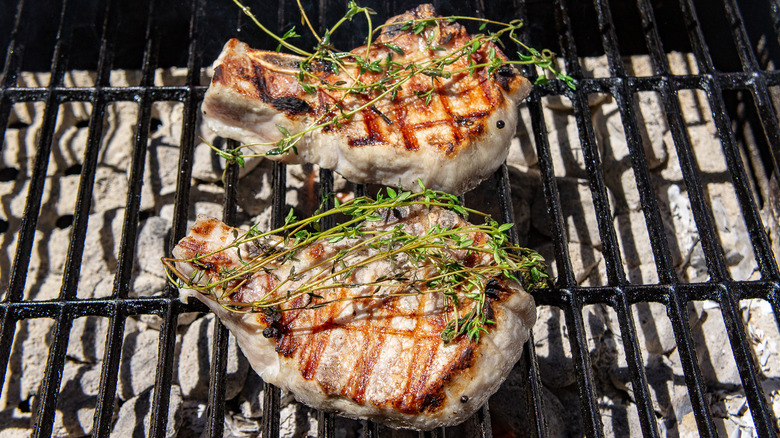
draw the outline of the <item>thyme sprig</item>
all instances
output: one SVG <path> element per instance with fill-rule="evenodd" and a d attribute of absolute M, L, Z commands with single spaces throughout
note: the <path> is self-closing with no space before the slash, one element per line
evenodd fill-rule
<path fill-rule="evenodd" d="M 516 35 L 523 24 L 521 20 L 504 22 L 465 16 L 434 17 L 410 20 L 400 23 L 385 23 L 375 27 L 371 17 L 375 12 L 352 1 L 348 1 L 346 14 L 319 36 L 298 0 L 302 21 L 317 41 L 313 51 L 303 50 L 290 42 L 300 36 L 293 27 L 280 36 L 265 27 L 250 10 L 238 0 L 232 0 L 262 31 L 278 42 L 277 51 L 284 49 L 302 57 L 298 79 L 299 86 L 308 94 L 316 94 L 319 89 L 329 94 L 340 93 L 340 97 L 325 108 L 322 114 L 300 132 L 291 132 L 277 124 L 282 137 L 278 141 L 244 145 L 230 152 L 219 154 L 230 162 L 242 165 L 245 157 L 297 153 L 297 144 L 309 133 L 331 126 L 338 127 L 366 108 L 376 109 L 376 104 L 383 99 L 396 97 L 402 86 L 418 75 L 430 78 L 430 88 L 413 92 L 428 105 L 439 82 L 465 72 L 473 74 L 480 69 L 486 69 L 488 74 L 493 74 L 505 65 L 534 65 L 549 72 L 572 89 L 576 89 L 576 80 L 556 69 L 553 52 L 545 49 L 540 51 L 526 45 Z M 391 43 L 376 41 L 381 31 L 391 26 L 423 37 L 427 47 L 434 55 L 423 60 L 398 59 L 406 57 L 403 49 Z M 369 24 L 364 53 L 340 51 L 333 45 L 332 36 L 345 23 L 352 20 L 357 16 L 363 16 Z M 450 50 L 440 45 L 441 24 L 450 24 L 458 21 L 475 21 L 480 23 L 479 32 L 461 46 Z M 514 43 L 519 47 L 516 60 L 507 60 L 497 54 L 496 45 L 503 45 L 502 37 Z M 254 146 L 274 146 L 265 153 L 243 155 L 240 149 Z M 333 72 L 337 80 L 333 82 L 323 79 L 322 71 Z M 345 100 L 350 96 L 361 96 L 360 104 L 350 104 Z M 460 68 L 449 67 L 464 58 L 468 65 Z M 539 84 L 547 83 L 547 77 L 543 74 L 535 81 Z M 379 45 L 388 50 L 371 50 Z"/>
<path fill-rule="evenodd" d="M 204 294 L 232 312 L 272 312 L 318 308 L 348 300 L 386 299 L 423 294 L 442 294 L 448 322 L 440 334 L 445 343 L 464 336 L 476 341 L 493 323 L 488 300 L 492 282 L 499 279 L 520 281 L 528 289 L 545 288 L 549 280 L 543 259 L 537 252 L 512 245 L 506 234 L 512 225 L 496 223 L 489 215 L 461 205 L 457 197 L 440 191 L 427 189 L 420 183 L 420 191 L 415 193 L 388 188 L 385 195 L 380 191 L 376 198 L 360 197 L 341 203 L 334 197 L 334 207 L 300 220 L 290 211 L 283 226 L 263 233 L 255 226 L 244 232 L 234 231 L 232 242 L 222 248 L 187 259 L 162 259 L 169 279 L 180 288 L 190 288 Z M 409 234 L 401 224 L 390 227 L 381 225 L 392 213 L 418 206 L 449 209 L 466 219 L 469 215 L 483 217 L 483 223 L 450 228 L 436 224 L 423 233 Z M 233 297 L 259 273 L 272 276 L 275 281 L 260 298 L 247 303 Z M 296 263 L 309 249 L 318 244 L 329 244 L 335 249 L 314 264 Z M 369 280 L 355 272 L 380 262 L 391 264 L 383 274 Z M 347 219 L 332 228 L 322 229 L 320 225 L 324 217 L 341 214 Z M 234 251 L 241 263 L 219 265 L 215 260 L 225 260 L 222 251 Z M 176 265 L 188 264 L 195 269 L 187 276 Z M 345 297 L 333 291 L 348 289 L 356 291 Z"/>

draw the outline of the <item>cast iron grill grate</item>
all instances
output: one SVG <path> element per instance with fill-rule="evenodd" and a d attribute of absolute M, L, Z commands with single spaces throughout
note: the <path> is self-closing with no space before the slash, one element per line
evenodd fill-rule
<path fill-rule="evenodd" d="M 742 160 L 732 120 L 733 93 L 745 95 L 760 132 L 757 141 L 769 172 L 777 174 L 780 161 L 780 126 L 769 89 L 780 86 L 780 73 L 768 69 L 752 45 L 757 31 L 746 24 L 743 13 L 766 18 L 769 57 L 778 62 L 777 44 L 780 40 L 780 6 L 776 0 L 754 3 L 723 0 L 705 8 L 693 0 L 656 5 L 650 0 L 635 0 L 631 12 L 641 25 L 619 41 L 623 21 L 612 16 L 626 6 L 599 0 L 589 4 L 558 0 L 551 2 L 479 2 L 477 13 L 494 19 L 520 18 L 529 23 L 523 36 L 533 44 L 556 50 L 570 74 L 581 81 L 575 92 L 558 83 L 536 86 L 528 102 L 558 269 L 557 287 L 534 295 L 538 305 L 559 307 L 564 314 L 576 370 L 583 430 L 589 436 L 604 435 L 586 337 L 583 306 L 602 303 L 616 311 L 642 432 L 646 436 L 660 436 L 631 308 L 635 303 L 663 303 L 671 321 L 698 430 L 702 436 L 717 436 L 685 308 L 690 301 L 714 300 L 719 304 L 756 431 L 762 437 L 777 436 L 777 415 L 767 401 L 739 311 L 739 301 L 756 297 L 769 302 L 780 327 L 780 275 L 749 179 L 750 170 Z M 153 104 L 171 100 L 184 106 L 170 247 L 186 233 L 190 198 L 190 183 L 199 107 L 207 85 L 201 78 L 201 69 L 214 59 L 221 44 L 231 35 L 250 35 L 259 46 L 271 44 L 252 30 L 231 2 L 208 0 L 174 1 L 153 0 L 130 6 L 116 0 L 92 2 L 71 0 L 37 2 L 24 0 L 3 2 L 0 40 L 8 46 L 0 80 L 0 138 L 4 138 L 14 103 L 43 102 L 43 118 L 28 186 L 24 214 L 18 226 L 17 243 L 0 301 L 0 363 L 9 363 L 18 320 L 46 317 L 55 321 L 46 365 L 38 396 L 33 436 L 51 436 L 72 322 L 87 315 L 110 318 L 92 434 L 105 437 L 111 432 L 124 329 L 128 317 L 149 314 L 160 315 L 158 366 L 152 398 L 149 436 L 164 436 L 173 376 L 177 320 L 182 313 L 206 311 L 199 303 L 183 304 L 170 286 L 159 297 L 137 298 L 129 295 L 141 213 L 140 201 Z M 72 102 L 91 103 L 87 138 L 59 298 L 29 301 L 24 295 L 60 105 Z M 107 107 L 122 100 L 136 102 L 138 109 L 116 271 L 110 298 L 76 298 Z M 579 287 L 573 271 L 542 105 L 544 96 L 566 96 L 572 103 L 604 253 L 607 286 Z M 650 91 L 660 94 L 707 264 L 709 281 L 685 284 L 677 278 L 635 112 L 635 93 Z M 589 114 L 588 96 L 598 93 L 612 95 L 620 112 L 659 281 L 655 284 L 632 284 L 626 277 L 596 138 Z M 702 90 L 706 95 L 760 275 L 756 281 L 732 279 L 677 96 L 681 90 Z M 228 334 L 222 324 L 216 324 L 210 379 L 208 434 L 223 436 Z M 547 436 L 538 366 L 532 338 L 525 346 L 521 366 L 526 376 L 524 393 L 518 394 L 527 412 L 526 421 L 530 435 Z M 263 436 L 279 436 L 280 391 L 269 386 L 264 394 Z M 492 177 L 503 222 L 514 222 L 509 173 L 505 165 Z M 273 165 L 273 223 L 283 223 L 286 180 L 284 164 Z M 255 11 L 273 11 L 267 20 L 281 30 L 296 22 L 295 4 L 254 4 Z M 224 221 L 236 223 L 238 168 L 229 166 L 224 186 Z M 666 55 L 672 49 L 693 52 L 700 74 L 674 75 Z M 156 86 L 155 69 L 171 65 L 187 66 L 187 75 L 183 86 Z M 606 54 L 610 77 L 586 79 L 579 56 Z M 651 76 L 631 76 L 620 58 L 633 53 L 648 53 L 653 69 Z M 65 87 L 63 77 L 70 68 L 96 70 L 94 87 Z M 341 2 L 321 0 L 310 8 L 323 26 L 344 11 Z M 110 85 L 111 70 L 119 68 L 141 69 L 140 84 L 123 87 Z M 19 74 L 28 70 L 50 71 L 48 86 L 18 87 Z M 416 5 L 409 2 L 365 2 L 386 18 Z M 487 407 L 471 422 L 476 435 L 492 436 Z M 335 436 L 333 415 L 319 414 L 319 437 Z M 673 36 L 662 37 L 656 15 L 680 25 Z M 330 171 L 319 171 L 319 186 L 324 193 L 333 190 L 334 178 Z M 476 14 L 472 7 L 435 4 L 444 13 Z M 706 28 L 719 21 L 726 25 L 713 42 Z M 379 428 L 365 423 L 364 436 L 379 436 Z M 579 29 L 595 22 L 587 39 Z M 5 381 L 6 365 L 0 366 L 0 382 Z M 537 72 L 526 68 L 525 74 L 533 80 Z"/>

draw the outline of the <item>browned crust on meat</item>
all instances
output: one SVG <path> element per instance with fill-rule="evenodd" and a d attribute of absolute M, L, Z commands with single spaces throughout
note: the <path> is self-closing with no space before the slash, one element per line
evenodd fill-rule
<path fill-rule="evenodd" d="M 476 69 L 475 74 L 461 73 L 454 75 L 452 79 L 432 82 L 428 76 L 419 75 L 402 86 L 392 102 L 388 96 L 376 104 L 364 109 L 351 120 L 340 122 L 340 127 L 328 126 L 326 132 L 345 135 L 349 146 L 356 148 L 367 146 L 382 145 L 416 151 L 421 148 L 432 149 L 447 157 L 454 156 L 477 140 L 481 135 L 489 135 L 486 119 L 506 101 L 504 93 L 512 93 L 526 81 L 513 67 L 506 65 L 490 76 L 485 68 Z M 318 88 L 315 95 L 306 94 L 297 82 L 297 64 L 304 58 L 249 48 L 234 39 L 227 44 L 219 65 L 215 69 L 211 85 L 226 87 L 249 98 L 257 99 L 284 113 L 291 119 L 306 116 L 330 118 L 335 116 L 334 105 L 339 101 L 344 109 L 355 108 L 368 102 L 366 97 L 347 94 L 341 91 Z M 384 59 L 391 51 L 381 43 L 393 44 L 405 49 L 406 55 L 397 59 L 434 56 L 433 52 L 422 53 L 416 48 L 425 36 L 399 30 L 400 25 L 386 27 L 371 47 L 371 59 Z M 441 23 L 437 44 L 444 46 L 447 50 L 464 45 L 470 38 L 464 27 L 456 23 Z M 401 23 L 408 20 L 437 16 L 431 5 L 422 5 L 395 18 L 394 22 Z M 346 79 L 343 75 L 338 77 L 327 65 L 314 63 L 310 71 L 322 81 L 333 83 Z M 495 45 L 487 44 L 471 58 L 478 63 L 487 61 L 487 52 L 492 48 L 503 59 L 507 59 Z M 370 83 L 381 80 L 382 74 L 368 72 L 361 75 L 361 80 Z M 451 70 L 467 68 L 470 60 L 462 58 L 444 69 Z M 432 85 L 435 91 L 428 104 L 415 93 L 427 91 Z M 366 57 L 366 47 L 358 47 L 351 52 Z"/>
<path fill-rule="evenodd" d="M 335 329 L 343 330 L 344 336 L 360 335 L 369 341 L 359 353 L 355 365 L 349 372 L 344 385 L 335 387 L 329 380 L 316 380 L 326 394 L 349 398 L 358 403 L 366 403 L 365 393 L 375 367 L 389 337 L 406 339 L 413 343 L 412 356 L 405 369 L 405 387 L 399 394 L 375 405 L 392 407 L 406 414 L 434 413 L 444 404 L 446 385 L 460 373 L 467 372 L 472 365 L 474 357 L 479 354 L 481 344 L 462 337 L 451 342 L 457 349 L 449 363 L 432 376 L 432 364 L 443 345 L 440 335 L 447 323 L 448 316 L 442 312 L 433 315 L 425 313 L 426 298 L 421 298 L 417 310 L 403 310 L 397 306 L 399 298 L 369 299 L 368 316 L 360 321 L 336 322 L 337 317 L 343 306 L 333 304 L 318 309 L 279 311 L 288 308 L 296 308 L 306 304 L 307 298 L 299 297 L 269 313 L 258 313 L 256 321 L 264 328 L 263 336 L 275 339 L 277 354 L 295 362 L 303 378 L 309 380 L 316 379 L 322 356 Z M 178 245 L 188 255 L 203 254 L 206 244 L 198 241 L 206 233 L 213 232 L 219 221 L 201 223 L 193 229 L 191 236 L 184 238 Z M 508 298 L 514 292 L 499 280 L 489 282 L 487 302 L 489 318 L 495 319 L 496 304 Z M 210 274 L 234 267 L 236 262 L 221 252 L 200 259 Z M 417 320 L 413 329 L 400 329 L 392 326 L 392 316 L 401 316 Z M 259 283 L 270 290 L 275 287 L 278 281 L 271 275 L 260 273 L 266 278 Z M 306 251 L 309 256 L 323 253 L 322 245 L 316 244 Z M 232 292 L 231 300 L 242 301 L 243 290 L 241 286 Z M 475 242 L 482 242 L 488 238 L 484 233 L 474 233 Z M 338 297 L 350 296 L 351 290 L 341 289 L 336 292 Z"/>

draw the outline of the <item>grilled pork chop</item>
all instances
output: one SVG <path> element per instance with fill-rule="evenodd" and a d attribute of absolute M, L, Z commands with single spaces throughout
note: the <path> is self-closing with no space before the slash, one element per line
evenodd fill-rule
<path fill-rule="evenodd" d="M 467 70 L 435 81 L 423 74 L 414 75 L 395 95 L 390 93 L 374 104 L 357 113 L 348 121 L 313 131 L 297 143 L 297 152 L 267 157 L 288 163 L 313 163 L 335 171 L 355 183 L 377 183 L 409 189 L 416 187 L 418 178 L 428 187 L 455 194 L 466 192 L 492 174 L 506 158 L 517 121 L 517 106 L 530 92 L 531 84 L 510 65 L 504 65 L 491 75 L 485 66 L 468 73 L 469 62 L 488 63 L 490 51 L 503 60 L 508 58 L 491 42 L 469 57 L 465 56 L 444 67 L 444 71 Z M 302 132 L 314 123 L 328 120 L 337 114 L 336 106 L 348 111 L 366 104 L 368 97 L 326 87 L 317 88 L 313 94 L 306 93 L 298 81 L 300 56 L 251 49 L 237 39 L 230 39 L 215 63 L 214 74 L 202 106 L 204 120 L 217 134 L 248 144 L 277 142 L 284 137 L 277 124 L 292 134 Z M 392 55 L 392 60 L 402 65 L 418 64 L 456 50 L 472 39 L 460 24 L 443 21 L 417 35 L 410 30 L 400 30 L 404 22 L 437 16 L 431 5 L 422 5 L 388 21 L 398 25 L 386 27 L 371 45 L 369 57 L 365 45 L 350 52 L 370 60 L 383 60 Z M 315 63 L 311 73 L 331 85 L 341 81 L 348 85 L 358 76 L 363 83 L 374 83 L 385 77 L 386 73 L 358 72 L 357 67 L 336 73 L 329 66 Z M 255 153 L 265 153 L 274 146 L 252 146 Z M 434 87 L 430 99 L 420 94 Z"/>
<path fill-rule="evenodd" d="M 400 294 L 404 289 L 395 288 L 392 295 L 381 295 L 377 287 L 368 285 L 406 265 L 408 260 L 381 257 L 349 274 L 355 286 L 319 290 L 322 302 L 332 301 L 319 309 L 300 309 L 308 300 L 303 296 L 282 304 L 272 313 L 239 313 L 228 310 L 207 294 L 182 288 L 184 296 L 195 296 L 211 308 L 235 336 L 242 350 L 255 370 L 265 381 L 292 392 L 298 400 L 318 409 L 336 412 L 348 417 L 374 420 L 395 427 L 425 430 L 459 423 L 469 417 L 496 391 L 520 356 L 522 347 L 536 318 L 533 298 L 515 281 L 498 276 L 486 283 L 486 313 L 496 323 L 489 326 L 489 332 L 476 339 L 463 335 L 445 343 L 440 335 L 452 313 L 445 306 L 442 293 Z M 220 250 L 245 234 L 216 220 L 201 216 L 172 252 L 181 261 L 209 254 L 197 263 L 178 261 L 176 266 L 181 275 L 204 284 L 221 272 L 241 267 L 245 260 L 269 248 L 284 244 L 282 237 L 272 236 L 251 243 Z M 321 276 L 339 267 L 321 263 L 338 252 L 359 245 L 361 237 L 333 243 L 318 241 L 288 260 L 254 274 L 228 292 L 227 301 L 236 304 L 257 302 L 289 275 L 292 267 L 304 277 Z M 367 230 L 393 230 L 399 223 L 407 234 L 420 236 L 436 225 L 450 230 L 470 225 L 450 210 L 413 206 L 396 213 L 385 212 L 381 221 L 365 225 Z M 451 255 L 470 266 L 488 262 L 493 256 L 477 256 L 458 250 Z M 294 292 L 306 278 L 301 278 L 274 292 L 276 297 Z M 366 246 L 353 256 L 366 258 L 376 256 L 378 251 Z M 483 233 L 475 232 L 468 235 L 478 243 L 490 238 Z M 417 265 L 417 272 L 406 276 L 426 275 L 426 265 Z M 458 294 L 463 306 L 469 300 Z M 216 295 L 225 293 L 224 289 L 215 288 Z M 364 299 L 343 299 L 365 295 Z M 307 274 L 305 269 L 319 266 Z"/>

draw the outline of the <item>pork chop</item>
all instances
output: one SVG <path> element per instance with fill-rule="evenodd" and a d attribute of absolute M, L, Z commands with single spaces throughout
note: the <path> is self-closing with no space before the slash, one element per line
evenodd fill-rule
<path fill-rule="evenodd" d="M 332 411 L 348 417 L 373 420 L 394 427 L 426 430 L 460 423 L 473 414 L 496 391 L 521 355 L 522 347 L 536 318 L 534 299 L 515 281 L 499 275 L 484 280 L 485 313 L 494 323 L 480 337 L 458 336 L 446 343 L 441 336 L 453 313 L 442 293 L 426 293 L 425 284 L 436 273 L 425 260 L 415 262 L 406 257 L 386 257 L 386 249 L 365 245 L 365 236 L 333 242 L 318 241 L 293 256 L 274 258 L 265 268 L 208 290 L 182 289 L 183 297 L 193 296 L 205 303 L 234 335 L 255 371 L 267 382 L 293 393 L 298 400 L 320 410 Z M 179 275 L 193 286 L 210 283 L 226 272 L 234 272 L 275 251 L 282 254 L 286 239 L 271 236 L 223 249 L 247 234 L 202 215 L 173 251 Z M 384 215 L 383 220 L 366 225 L 367 232 L 389 230 L 419 237 L 438 225 L 442 229 L 466 229 L 470 224 L 453 212 L 436 207 L 412 207 Z M 288 300 L 305 283 L 324 278 L 345 266 L 355 266 L 350 257 L 334 262 L 333 255 L 352 247 L 352 257 L 374 260 L 348 272 L 345 285 L 319 288 L 316 298 L 304 294 Z M 466 265 L 477 268 L 492 261 L 492 254 L 482 255 L 454 249 L 450 255 Z M 272 311 L 251 311 L 261 300 L 282 298 Z M 490 237 L 480 232 L 463 231 L 464 236 L 475 241 L 473 245 L 485 244 Z M 474 307 L 461 289 L 458 293 L 461 316 Z M 392 276 L 395 282 L 381 282 Z"/>
<path fill-rule="evenodd" d="M 530 93 L 531 85 L 513 66 L 505 64 L 492 73 L 486 65 L 469 70 L 470 62 L 481 66 L 493 57 L 506 61 L 506 57 L 494 43 L 485 43 L 475 53 L 461 57 L 442 68 L 443 74 L 436 79 L 424 74 L 414 75 L 398 89 L 359 111 L 349 119 L 309 132 L 296 146 L 296 151 L 266 157 L 288 163 L 312 163 L 337 172 L 354 183 L 375 183 L 412 189 L 421 179 L 425 186 L 458 195 L 473 188 L 493 173 L 505 161 L 517 122 L 517 105 Z M 359 80 L 364 84 L 373 84 L 387 78 L 387 72 L 360 71 L 354 65 L 335 72 L 331 65 L 313 62 L 307 71 L 329 87 L 305 90 L 299 80 L 300 66 L 304 58 L 294 55 L 257 50 L 235 39 L 230 39 L 214 64 L 214 74 L 202 106 L 204 122 L 219 135 L 250 145 L 255 153 L 264 154 L 286 135 L 278 127 L 293 135 L 334 118 L 341 110 L 347 112 L 365 105 L 380 93 L 358 94 L 343 89 Z M 370 60 L 385 60 L 389 57 L 400 66 L 419 65 L 436 57 L 455 52 L 473 40 L 461 24 L 443 20 L 417 34 L 403 27 L 405 23 L 438 17 L 432 6 L 425 4 L 393 18 L 369 47 L 358 47 L 349 53 Z"/>

